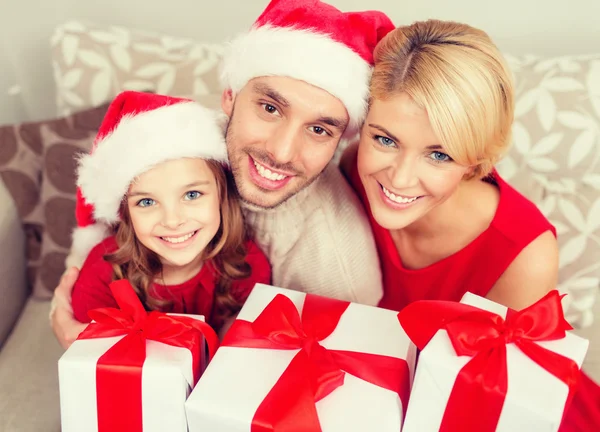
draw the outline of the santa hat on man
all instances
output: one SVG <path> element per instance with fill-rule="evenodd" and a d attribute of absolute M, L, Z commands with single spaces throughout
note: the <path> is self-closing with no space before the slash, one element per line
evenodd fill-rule
<path fill-rule="evenodd" d="M 222 63 L 221 80 L 223 86 L 238 93 L 251 79 L 263 76 L 285 76 L 301 80 L 325 90 L 343 102 L 349 115 L 350 121 L 345 136 L 350 137 L 356 133 L 364 120 L 366 114 L 370 79 L 373 62 L 373 52 L 377 43 L 395 26 L 383 12 L 373 11 L 343 13 L 334 7 L 318 0 L 272 0 L 256 21 L 250 31 L 239 36 L 232 41 Z"/>
<path fill-rule="evenodd" d="M 108 109 L 90 153 L 80 158 L 78 169 L 76 207 L 77 226 L 73 233 L 73 241 L 70 254 L 67 260 L 67 267 L 74 266 L 80 267 L 91 249 L 109 234 L 111 226 L 120 220 L 119 207 L 131 183 L 136 177 L 164 161 L 187 157 L 208 159 L 227 163 L 227 152 L 218 113 L 189 100 L 133 91 L 126 91 L 117 96 Z"/>

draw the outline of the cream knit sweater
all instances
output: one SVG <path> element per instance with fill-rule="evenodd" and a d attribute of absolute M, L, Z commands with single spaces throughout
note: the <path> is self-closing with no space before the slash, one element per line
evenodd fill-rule
<path fill-rule="evenodd" d="M 330 164 L 315 182 L 276 208 L 267 210 L 243 204 L 244 212 L 247 221 L 254 231 L 254 239 L 271 263 L 273 284 L 277 286 L 368 305 L 377 305 L 383 294 L 381 275 L 376 247 L 367 216 L 358 198 L 335 164 Z"/>

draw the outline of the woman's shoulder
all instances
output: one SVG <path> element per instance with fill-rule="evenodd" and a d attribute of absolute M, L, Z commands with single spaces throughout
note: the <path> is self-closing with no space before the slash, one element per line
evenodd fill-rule
<path fill-rule="evenodd" d="M 556 230 L 537 206 L 533 202 L 518 191 L 502 178 L 499 174 L 495 172 L 494 179 L 500 191 L 500 202 L 496 217 L 494 220 L 494 225 L 507 236 L 514 240 L 519 239 L 530 241 L 537 237 L 542 233 L 546 231 L 550 231 L 556 236 Z"/>

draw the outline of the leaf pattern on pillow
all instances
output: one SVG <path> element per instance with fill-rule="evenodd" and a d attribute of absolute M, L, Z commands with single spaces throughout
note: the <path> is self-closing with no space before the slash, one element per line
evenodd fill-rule
<path fill-rule="evenodd" d="M 498 165 L 499 172 L 521 192 L 533 201 L 557 228 L 559 244 L 559 291 L 569 294 L 564 300 L 568 319 L 575 327 L 588 327 L 593 321 L 592 307 L 596 299 L 600 282 L 600 55 L 546 58 L 528 57 L 508 58 L 514 73 L 517 92 L 513 133 L 513 145 L 509 153 Z"/>
<path fill-rule="evenodd" d="M 101 105 L 111 100 L 122 90 L 151 91 L 175 96 L 184 95 L 201 96 L 219 92 L 217 67 L 223 52 L 223 46 L 219 44 L 200 43 L 185 39 L 132 30 L 116 26 L 104 27 L 77 21 L 71 21 L 57 28 L 52 38 L 52 56 L 58 111 L 58 115 L 69 115 L 80 110 Z"/>

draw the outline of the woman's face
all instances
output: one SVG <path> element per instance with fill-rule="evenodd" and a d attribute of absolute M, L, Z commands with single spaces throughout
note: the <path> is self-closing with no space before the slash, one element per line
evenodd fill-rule
<path fill-rule="evenodd" d="M 374 218 L 382 227 L 392 230 L 402 229 L 418 221 L 453 195 L 465 175 L 471 172 L 471 168 L 455 163 L 443 147 L 433 131 L 426 111 L 416 105 L 407 94 L 403 93 L 385 100 L 373 100 L 366 120 L 362 130 L 358 154 L 358 172 L 365 189 Z"/>

